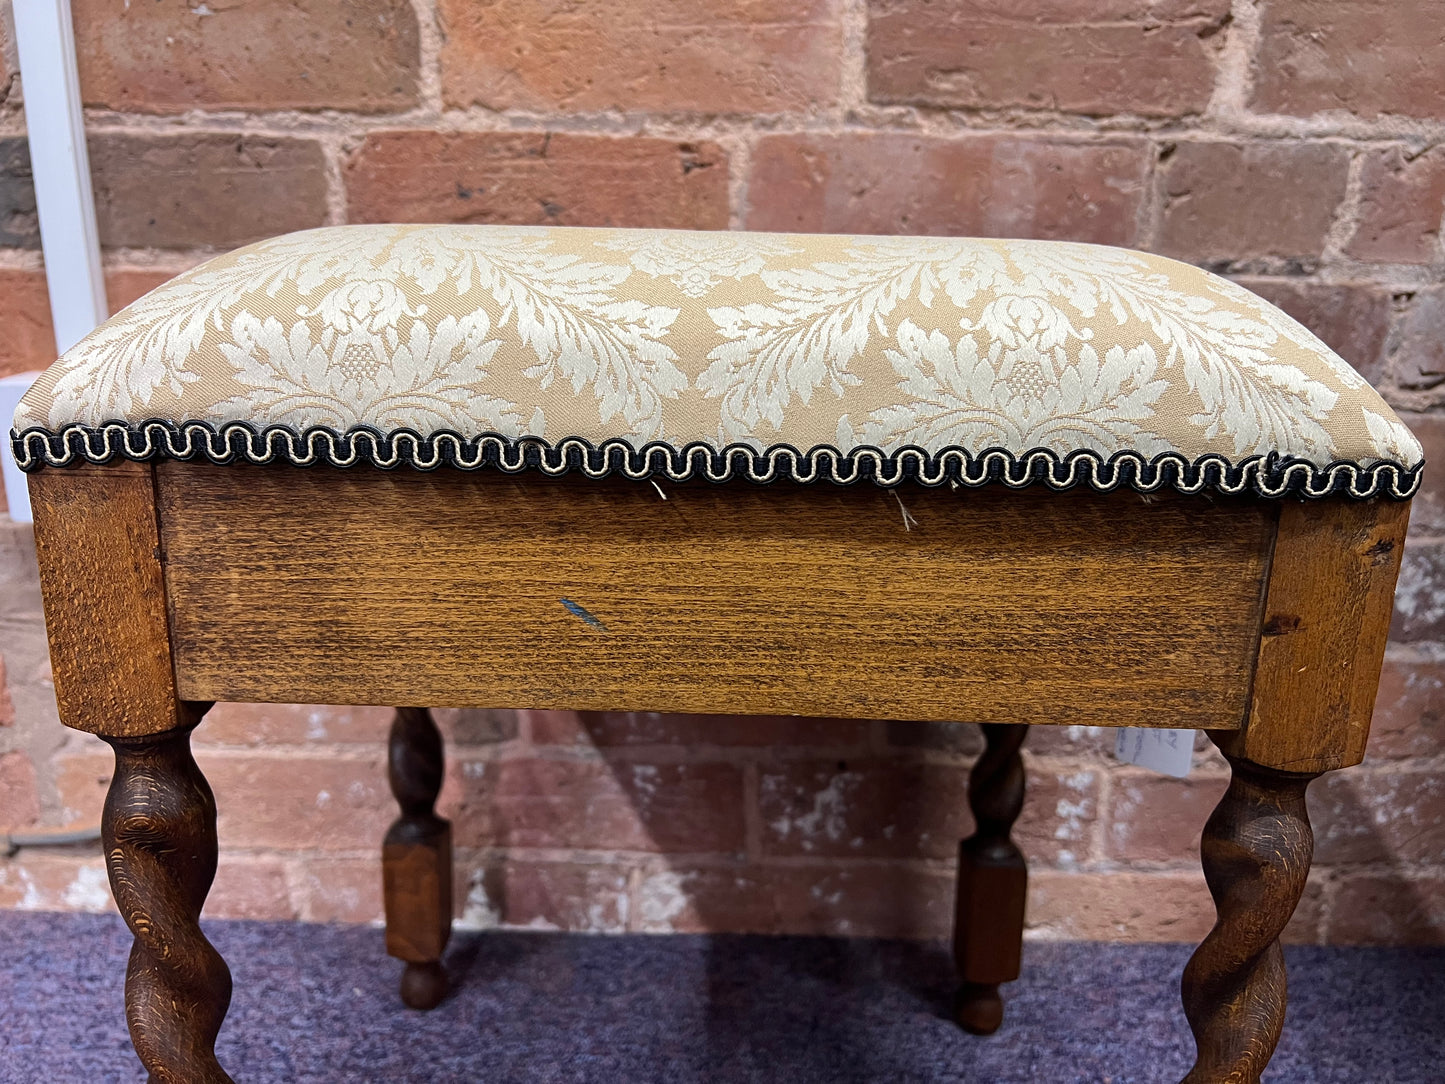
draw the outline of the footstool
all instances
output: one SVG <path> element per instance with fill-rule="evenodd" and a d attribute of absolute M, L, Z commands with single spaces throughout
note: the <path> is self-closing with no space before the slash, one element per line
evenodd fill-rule
<path fill-rule="evenodd" d="M 230 1080 L 212 1051 L 230 996 L 230 973 L 197 924 L 217 861 L 214 798 L 190 754 L 189 735 L 214 700 L 981 720 L 988 738 L 969 796 L 977 828 L 960 849 L 956 937 L 960 1023 L 981 1033 L 1000 1025 L 999 984 L 1017 978 L 1027 871 L 1010 833 L 1024 797 L 1019 747 L 1029 724 L 1203 728 L 1232 764 L 1232 783 L 1205 830 L 1202 861 L 1219 920 L 1184 972 L 1183 999 L 1199 1052 L 1188 1082 L 1257 1081 L 1277 1042 L 1287 998 L 1279 937 L 1304 888 L 1312 844 L 1304 793 L 1312 778 L 1362 760 L 1422 447 L 1369 386 L 1311 333 L 1238 285 L 1169 259 L 1099 246 L 1019 241 L 402 225 L 328 228 L 287 235 L 212 260 L 145 296 L 67 353 L 22 401 L 10 436 L 30 482 L 60 717 L 113 745 L 117 762 L 103 821 L 113 895 L 135 938 L 125 994 L 132 1039 L 153 1080 L 202 1084 Z M 402 812 L 383 843 L 388 952 L 404 960 L 403 998 L 414 1007 L 437 1003 L 452 912 L 450 826 L 435 814 L 443 745 L 426 707 L 400 707 L 390 741 L 391 783 Z"/>

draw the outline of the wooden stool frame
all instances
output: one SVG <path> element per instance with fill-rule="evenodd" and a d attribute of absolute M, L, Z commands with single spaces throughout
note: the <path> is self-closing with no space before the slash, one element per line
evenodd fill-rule
<path fill-rule="evenodd" d="M 1019 749 L 1027 724 L 1205 728 L 1233 766 L 1232 784 L 1206 827 L 1201 857 L 1219 920 L 1184 972 L 1183 1001 L 1199 1050 L 1188 1083 L 1258 1081 L 1283 1026 L 1286 978 L 1278 938 L 1302 894 L 1313 844 L 1303 796 L 1312 778 L 1363 759 L 1410 506 L 1406 503 L 1004 489 L 665 483 L 666 501 L 649 482 L 443 470 L 433 473 L 126 462 L 37 471 L 30 482 L 56 689 L 64 724 L 105 738 L 117 757 L 103 824 L 107 864 L 118 907 L 135 935 L 125 994 L 132 1041 L 155 1081 L 229 1082 L 212 1049 L 230 998 L 230 973 L 197 924 L 216 867 L 215 802 L 189 751 L 189 734 L 214 700 L 851 716 L 886 719 L 984 721 L 988 747 L 971 777 L 976 834 L 961 846 L 955 951 L 960 971 L 959 1023 L 986 1034 L 1002 1019 L 997 986 L 1018 976 L 1026 871 L 1009 834 L 1024 796 Z M 402 812 L 384 841 L 388 951 L 406 962 L 402 997 L 419 1008 L 438 1002 L 451 910 L 450 828 L 432 809 L 443 773 L 441 739 L 424 708 L 400 709 L 390 742 L 391 782 Z"/>

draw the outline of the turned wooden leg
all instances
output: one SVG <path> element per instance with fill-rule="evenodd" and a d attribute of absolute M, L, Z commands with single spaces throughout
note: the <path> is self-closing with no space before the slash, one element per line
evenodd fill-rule
<path fill-rule="evenodd" d="M 1292 915 L 1305 886 L 1314 842 L 1306 810 L 1305 788 L 1319 773 L 1298 774 L 1264 767 L 1230 756 L 1233 775 L 1229 788 L 1206 825 L 1202 846 L 1203 869 L 1217 909 L 1217 922 L 1183 972 L 1182 993 L 1185 1011 L 1196 1039 L 1197 1059 L 1184 1084 L 1251 1084 L 1258 1081 L 1279 1040 L 1286 1008 L 1286 971 L 1279 937 Z"/>
<path fill-rule="evenodd" d="M 226 964 L 200 930 L 198 919 L 217 867 L 216 809 L 212 793 L 191 755 L 189 737 L 193 724 L 158 734 L 132 738 L 104 737 L 115 751 L 116 767 L 104 808 L 102 828 L 109 878 L 119 910 L 134 936 L 126 983 L 126 1011 L 134 1047 L 154 1082 L 169 1084 L 228 1084 L 231 1080 L 214 1057 L 214 1044 L 230 1002 L 232 980 Z"/>
<path fill-rule="evenodd" d="M 435 814 L 434 804 L 442 785 L 444 764 L 442 737 L 427 708 L 398 708 L 389 736 L 389 779 L 402 813 L 385 836 L 383 855 L 387 953 L 407 963 L 400 984 L 401 1000 L 412 1009 L 429 1009 L 438 1005 L 446 993 L 446 977 L 440 961 L 452 928 L 452 852 L 450 823 Z"/>
<path fill-rule="evenodd" d="M 1024 725 L 984 724 L 986 748 L 970 774 L 969 803 L 976 823 L 975 833 L 960 845 L 954 944 L 954 954 L 961 982 L 955 1004 L 955 1017 L 960 1026 L 975 1034 L 991 1034 L 1001 1025 L 1004 1010 L 998 986 L 1019 977 L 1027 882 L 1025 858 L 1009 836 L 1024 801 L 1024 771 L 1019 751 L 1028 731 Z"/>

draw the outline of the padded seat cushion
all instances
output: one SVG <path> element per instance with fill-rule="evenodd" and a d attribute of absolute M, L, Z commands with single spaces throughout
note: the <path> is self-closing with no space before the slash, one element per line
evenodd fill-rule
<path fill-rule="evenodd" d="M 1368 384 L 1308 330 L 1240 286 L 1185 264 L 1138 252 L 1057 242 L 473 226 L 372 225 L 316 229 L 259 243 L 209 261 L 143 297 L 65 354 L 22 400 L 11 437 L 25 469 L 121 456 L 312 464 L 565 470 L 602 474 L 854 480 L 1071 485 L 1290 493 L 1410 496 L 1418 484 L 1422 447 Z"/>

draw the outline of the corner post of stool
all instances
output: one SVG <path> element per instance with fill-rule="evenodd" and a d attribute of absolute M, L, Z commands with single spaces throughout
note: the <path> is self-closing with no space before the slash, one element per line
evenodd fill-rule
<path fill-rule="evenodd" d="M 216 805 L 210 788 L 191 755 L 189 738 L 207 705 L 193 705 L 193 722 L 163 733 L 132 737 L 101 736 L 115 751 L 116 767 L 103 810 L 102 833 L 110 882 L 119 909 L 134 937 L 126 979 L 126 1010 L 133 1045 L 154 1081 L 193 1084 L 228 1084 L 231 1080 L 216 1060 L 214 1045 L 231 1000 L 232 982 L 228 966 L 200 929 L 199 917 L 217 869 Z"/>
<path fill-rule="evenodd" d="M 37 555 L 59 715 L 64 725 L 100 736 L 114 749 L 116 766 L 104 808 L 102 831 L 108 875 L 118 909 L 134 936 L 124 994 L 132 1042 L 152 1081 L 174 1084 L 231 1084 L 213 1051 L 231 997 L 231 977 L 224 961 L 202 933 L 198 920 L 217 867 L 216 808 L 213 795 L 190 752 L 190 734 L 211 705 L 181 699 L 172 656 L 162 541 L 152 465 L 122 462 L 63 469 L 47 467 L 30 477 Z"/>
<path fill-rule="evenodd" d="M 1197 1058 L 1185 1084 L 1258 1081 L 1280 1038 L 1285 1014 L 1288 987 L 1280 938 L 1306 886 L 1314 842 L 1305 804 L 1306 787 L 1320 772 L 1290 773 L 1230 757 L 1232 776 L 1229 788 L 1205 827 L 1201 848 L 1203 871 L 1217 910 L 1217 922 L 1186 966 L 1181 985 L 1185 1013 L 1196 1040 Z"/>
<path fill-rule="evenodd" d="M 1015 724 L 983 724 L 986 747 L 969 776 L 969 802 L 975 822 L 975 833 L 960 844 L 953 950 L 961 984 L 955 1000 L 955 1019 L 966 1031 L 981 1035 L 993 1034 L 1002 1023 L 1003 1005 L 998 986 L 1019 978 L 1027 887 L 1027 870 L 1024 857 L 1010 835 L 1024 802 L 1025 780 L 1020 750 L 1029 727 Z"/>
<path fill-rule="evenodd" d="M 1209 733 L 1232 767 L 1231 784 L 1206 826 L 1200 856 L 1218 920 L 1185 969 L 1182 984 L 1184 1007 L 1196 1040 L 1197 1058 L 1185 1084 L 1252 1084 L 1259 1080 L 1280 1038 L 1287 1003 L 1287 982 L 1280 938 L 1305 888 L 1314 846 L 1305 799 L 1307 785 L 1324 772 L 1351 766 L 1363 760 L 1382 663 L 1409 514 L 1408 502 L 1331 500 L 1283 504 L 1268 580 L 1248 716 L 1239 730 Z"/>
<path fill-rule="evenodd" d="M 450 823 L 436 815 L 434 806 L 444 778 L 444 751 L 442 737 L 428 709 L 417 707 L 398 707 L 388 741 L 389 780 L 402 813 L 386 833 L 383 848 L 383 871 L 387 953 L 406 963 L 400 986 L 402 1001 L 411 1008 L 425 1010 L 437 1006 L 445 996 L 447 983 L 441 959 L 451 933 L 453 861 Z"/>

